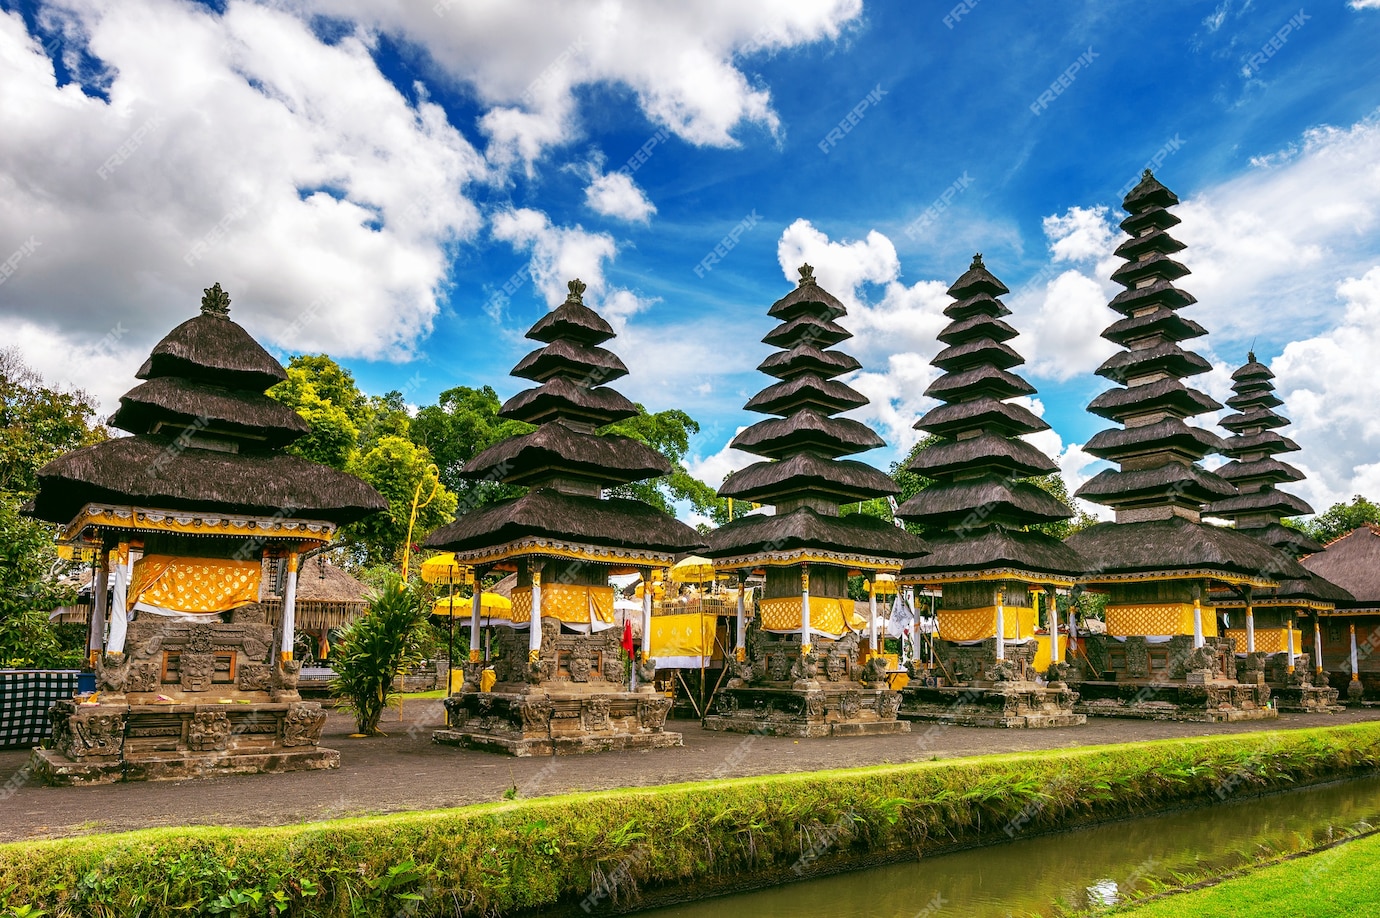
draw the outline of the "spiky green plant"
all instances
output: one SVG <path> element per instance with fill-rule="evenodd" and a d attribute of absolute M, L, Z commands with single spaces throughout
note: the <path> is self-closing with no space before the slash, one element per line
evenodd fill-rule
<path fill-rule="evenodd" d="M 380 735 L 378 723 L 389 702 L 395 678 L 403 668 L 420 660 L 425 636 L 426 616 L 420 598 L 412 588 L 395 575 L 369 597 L 369 611 L 355 620 L 340 631 L 331 659 L 336 675 L 331 684 L 331 690 L 338 700 L 338 706 L 352 713 L 356 720 L 358 733 L 369 736 Z"/>

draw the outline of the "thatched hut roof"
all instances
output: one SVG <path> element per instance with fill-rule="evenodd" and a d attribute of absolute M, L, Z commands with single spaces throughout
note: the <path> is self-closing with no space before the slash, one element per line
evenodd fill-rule
<path fill-rule="evenodd" d="M 341 627 L 367 610 L 370 587 L 320 555 L 303 564 L 298 576 L 295 605 L 295 623 L 299 630 L 315 631 Z M 277 625 L 281 620 L 282 596 L 271 596 L 264 601 L 270 623 Z"/>
<path fill-rule="evenodd" d="M 179 377 L 157 377 L 138 386 L 121 396 L 120 407 L 108 421 L 113 426 L 136 434 L 153 433 L 160 421 L 177 428 L 197 427 L 226 432 L 240 438 L 257 441 L 265 448 L 275 448 L 287 445 L 309 432 L 309 426 L 299 414 L 287 406 L 265 395 L 254 392 L 229 390 L 222 387 Z"/>
<path fill-rule="evenodd" d="M 732 447 L 770 458 L 781 458 L 808 449 L 823 456 L 841 456 L 869 450 L 886 445 L 881 437 L 862 423 L 848 418 L 830 417 L 812 409 L 803 409 L 787 417 L 767 419 L 744 429 L 730 442 Z"/>
<path fill-rule="evenodd" d="M 1373 610 L 1380 609 L 1380 525 L 1366 524 L 1327 544 L 1325 550 L 1303 558 L 1301 564 L 1313 573 L 1323 577 L 1351 593 L 1353 598 L 1350 602 L 1338 602 L 1339 609 Z"/>
<path fill-rule="evenodd" d="M 802 451 L 783 459 L 754 463 L 730 476 L 718 491 L 720 496 L 763 503 L 775 503 L 793 496 L 805 494 L 824 496 L 838 503 L 850 503 L 897 493 L 898 487 L 892 479 L 871 466 L 857 461 L 821 456 L 808 451 Z"/>
<path fill-rule="evenodd" d="M 578 294 L 572 286 L 572 295 L 562 304 L 539 319 L 526 334 L 528 338 L 549 343 L 562 339 L 588 346 L 596 345 L 615 337 L 615 333 L 610 325 L 593 310 L 583 304 L 580 297 L 585 287 L 581 283 Z"/>
<path fill-rule="evenodd" d="M 927 546 L 920 538 L 883 520 L 861 514 L 840 517 L 821 514 L 806 506 L 787 513 L 771 515 L 755 514 L 739 518 L 712 531 L 705 537 L 708 544 L 702 554 L 717 561 L 738 558 L 755 559 L 744 562 L 750 567 L 775 555 L 785 555 L 802 550 L 818 549 L 876 563 L 892 563 L 922 554 Z"/>
<path fill-rule="evenodd" d="M 207 296 L 216 298 L 209 309 L 204 299 L 202 313 L 177 326 L 154 347 L 149 357 L 136 374 L 137 378 L 146 380 L 161 377 L 176 376 L 231 388 L 262 392 L 288 377 L 281 364 L 240 326 L 228 318 L 229 298 L 223 295 L 218 284 L 207 290 Z"/>
<path fill-rule="evenodd" d="M 638 412 L 636 405 L 614 389 L 602 386 L 589 388 L 560 377 L 552 377 L 540 386 L 523 390 L 508 400 L 500 409 L 499 416 L 537 425 L 560 419 L 568 419 L 600 426 L 637 416 Z"/>
<path fill-rule="evenodd" d="M 1159 575 L 1167 577 L 1202 572 L 1204 576 L 1217 575 L 1277 582 L 1281 579 L 1306 578 L 1307 573 L 1292 557 L 1231 529 L 1197 523 L 1175 516 L 1169 519 L 1126 523 L 1100 523 L 1070 536 L 1065 542 L 1083 557 L 1086 566 L 1083 579 L 1092 584 L 1111 582 L 1132 575 Z"/>
<path fill-rule="evenodd" d="M 585 379 L 605 383 L 626 376 L 629 371 L 621 359 L 609 350 L 596 346 L 588 346 L 564 339 L 557 339 L 527 354 L 511 371 L 511 375 L 540 382 L 559 376 L 573 380 Z"/>
<path fill-rule="evenodd" d="M 617 435 L 597 435 L 573 429 L 563 421 L 553 421 L 528 434 L 511 437 L 486 449 L 467 463 L 462 473 L 466 478 L 496 480 L 501 479 L 510 484 L 527 485 L 557 475 L 611 485 L 626 483 L 669 474 L 672 467 L 662 454 L 635 440 Z"/>
<path fill-rule="evenodd" d="M 1042 576 L 1065 580 L 1078 577 L 1084 571 L 1084 562 L 1075 550 L 1058 540 L 1039 532 L 998 526 L 984 526 L 965 531 L 940 533 L 926 539 L 927 554 L 907 560 L 899 575 L 902 581 L 954 580 L 968 574 L 1009 572 L 1023 579 L 1037 580 Z"/>
<path fill-rule="evenodd" d="M 776 327 L 762 339 L 763 343 L 776 347 L 788 349 L 802 343 L 808 343 L 821 348 L 827 348 L 853 337 L 851 333 L 831 320 L 808 314 L 803 314 Z"/>

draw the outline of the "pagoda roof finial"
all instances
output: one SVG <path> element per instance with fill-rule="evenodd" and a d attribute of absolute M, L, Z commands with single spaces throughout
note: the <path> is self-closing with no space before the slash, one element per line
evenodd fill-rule
<path fill-rule="evenodd" d="M 1256 363 L 1256 356 L 1254 350 L 1248 350 L 1248 363 Z"/>
<path fill-rule="evenodd" d="M 566 301 L 568 303 L 583 305 L 582 294 L 587 289 L 587 285 L 578 278 L 576 278 L 568 282 L 568 295 Z"/>
<path fill-rule="evenodd" d="M 814 276 L 814 267 L 805 262 L 798 269 L 799 276 L 798 286 L 816 285 L 816 280 Z"/>
<path fill-rule="evenodd" d="M 1154 176 L 1152 170 L 1148 168 L 1144 168 L 1142 175 L 1142 180 L 1153 180 Z"/>
<path fill-rule="evenodd" d="M 972 261 L 970 265 L 970 270 L 985 268 L 982 253 L 979 252 L 974 254 Z"/>
<path fill-rule="evenodd" d="M 200 311 L 204 314 L 228 318 L 230 298 L 217 282 L 208 288 L 204 288 Z"/>

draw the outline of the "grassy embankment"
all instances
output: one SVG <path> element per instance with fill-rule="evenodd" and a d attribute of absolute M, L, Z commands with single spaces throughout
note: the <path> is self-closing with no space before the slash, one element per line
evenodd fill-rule
<path fill-rule="evenodd" d="M 1380 913 L 1380 835 L 1372 835 L 1315 853 L 1257 869 L 1210 886 L 1160 897 L 1153 901 L 1116 910 L 1113 914 L 1137 918 L 1238 918 L 1242 916 L 1287 915 L 1291 918 L 1335 918 L 1339 916 L 1368 916 Z"/>
<path fill-rule="evenodd" d="M 0 846 L 0 909 L 42 908 L 52 915 L 288 914 L 333 916 L 394 913 L 504 915 L 560 906 L 598 914 L 681 886 L 704 892 L 772 882 L 1048 830 L 1334 777 L 1373 772 L 1380 766 L 1380 723 L 1307 730 L 1277 731 L 693 783 L 502 802 L 453 809 L 259 829 L 202 827 L 153 830 Z"/>

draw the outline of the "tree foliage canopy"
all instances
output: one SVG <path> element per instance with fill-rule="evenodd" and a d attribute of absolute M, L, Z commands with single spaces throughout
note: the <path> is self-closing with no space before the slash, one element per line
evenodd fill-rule
<path fill-rule="evenodd" d="M 1355 495 L 1350 503 L 1340 502 L 1335 504 L 1310 520 L 1297 524 L 1286 521 L 1286 525 L 1293 525 L 1318 542 L 1326 544 L 1365 524 L 1380 524 L 1380 506 L 1361 495 Z"/>

